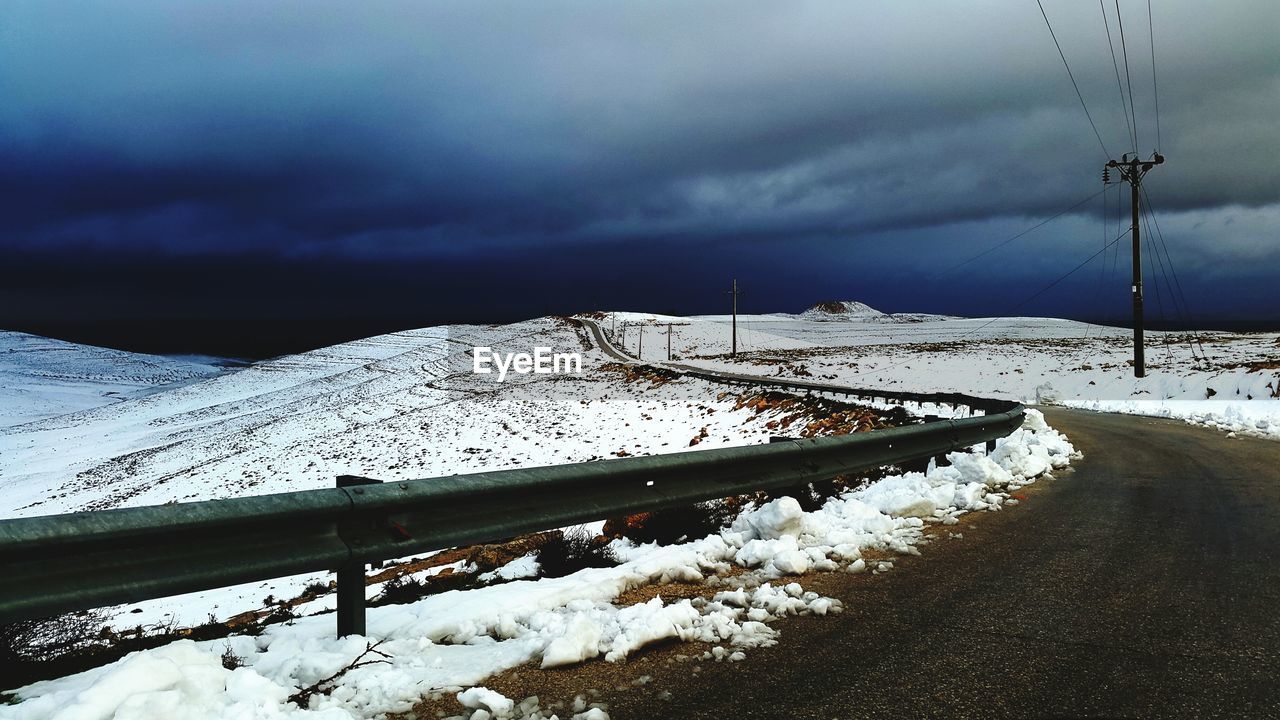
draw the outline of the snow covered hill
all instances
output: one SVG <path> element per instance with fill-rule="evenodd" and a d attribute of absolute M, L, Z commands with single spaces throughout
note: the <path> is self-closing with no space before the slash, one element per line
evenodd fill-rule
<path fill-rule="evenodd" d="M 218 363 L 134 353 L 62 341 L 19 332 L 0 331 L 0 409 L 0 427 L 14 425 L 118 402 L 169 387 L 218 374 L 224 367 Z"/>
<path fill-rule="evenodd" d="M 748 508 L 724 531 L 670 546 L 610 544 L 621 564 L 551 579 L 532 579 L 538 568 L 533 556 L 521 557 L 494 574 L 515 583 L 433 595 L 412 604 L 378 607 L 369 612 L 369 640 L 382 640 L 390 661 L 346 673 L 334 691 L 302 707 L 288 699 L 293 691 L 333 675 L 366 649 L 366 638 L 332 638 L 331 594 L 294 606 L 298 621 L 222 641 L 176 642 L 82 674 L 21 689 L 18 704 L 0 707 L 0 717 L 47 718 L 67 707 L 86 717 L 109 717 L 119 709 L 157 717 L 179 706 L 191 718 L 296 717 L 366 718 L 407 709 L 425 694 L 449 691 L 474 710 L 510 707 L 511 701 L 477 687 L 489 674 L 535 660 L 548 667 L 599 657 L 620 661 L 647 643 L 668 639 L 706 643 L 706 657 L 731 661 L 779 638 L 771 623 L 789 614 L 838 612 L 840 603 L 803 589 L 807 570 L 888 571 L 890 553 L 914 552 L 931 529 L 945 528 L 964 513 L 1015 505 L 1012 491 L 1074 458 L 1073 446 L 1031 410 L 1027 423 L 992 453 L 959 452 L 928 472 L 889 476 L 806 513 L 790 498 Z M 631 373 L 592 346 L 587 332 L 563 319 L 546 318 L 502 326 L 448 326 L 394 333 L 285 357 L 72 413 L 0 428 L 0 518 L 324 487 L 341 473 L 393 480 L 710 447 L 763 442 L 772 432 L 765 422 L 711 382 Z M 739 356 L 729 358 L 730 326 L 727 316 L 680 318 L 640 313 L 596 313 L 593 317 L 618 346 L 649 361 L 665 361 L 668 349 L 683 363 L 867 387 L 937 390 L 1155 412 L 1151 402 L 1209 413 L 1197 420 L 1230 418 L 1251 433 L 1280 427 L 1280 335 L 1215 333 L 1203 338 L 1209 357 L 1192 356 L 1182 335 L 1151 334 L 1149 378 L 1131 378 L 1126 331 L 1061 320 L 920 318 L 918 322 L 834 322 L 781 314 L 738 317 Z M 329 577 L 324 572 L 111 608 L 108 623 L 118 629 L 165 623 L 183 626 L 267 607 Z M 510 375 L 504 383 L 472 371 L 472 348 L 528 352 L 539 346 L 582 353 L 583 372 L 567 375 Z M 675 581 L 706 584 L 706 598 L 621 603 L 628 590 Z M 227 670 L 219 658 L 232 651 L 246 666 Z"/>
<path fill-rule="evenodd" d="M 853 301 L 827 301 L 816 304 L 798 315 L 798 319 L 821 322 L 833 321 L 854 322 L 893 322 L 892 316 L 875 309 L 861 302 Z"/>
<path fill-rule="evenodd" d="M 804 321 L 819 322 L 891 323 L 909 323 L 935 320 L 948 319 L 948 316 L 933 315 L 920 313 L 905 313 L 889 314 L 876 309 L 864 303 L 856 301 L 825 301 L 817 304 L 799 314 L 791 317 Z"/>
<path fill-rule="evenodd" d="M 394 333 L 271 360 L 170 390 L 0 430 L 0 517 L 225 497 L 331 486 L 336 475 L 351 474 L 388 479 L 437 476 L 533 464 L 549 464 L 687 448 L 692 435 L 707 424 L 710 444 L 748 442 L 730 407 L 707 419 L 700 408 L 716 403 L 712 386 L 689 381 L 648 390 L 625 384 L 623 374 L 599 370 L 608 359 L 594 350 L 583 350 L 581 331 L 560 320 L 544 319 L 496 327 L 452 326 Z M 476 345 L 529 353 L 536 345 L 585 353 L 582 375 L 510 375 L 499 385 L 495 375 L 474 375 L 471 352 Z"/>

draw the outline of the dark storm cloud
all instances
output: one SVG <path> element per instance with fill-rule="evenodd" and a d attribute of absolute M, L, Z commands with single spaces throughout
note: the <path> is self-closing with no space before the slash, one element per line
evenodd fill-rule
<path fill-rule="evenodd" d="M 908 267 L 930 271 L 1094 193 L 1104 156 L 1092 135 L 1034 2 L 986 3 L 501 2 L 497 3 L 6 3 L 0 7 L 0 245 L 9 255 L 84 248 L 161 256 L 293 257 L 495 262 L 512 252 L 532 271 L 542 258 L 597 245 L 615 253 L 640 241 L 707 262 L 736 242 L 756 245 L 748 255 L 777 270 L 803 262 L 786 248 L 805 247 L 811 275 L 847 265 L 850 255 L 873 259 L 881 275 Z M 1269 0 L 1212 3 L 1155 0 L 1163 165 L 1150 179 L 1150 191 L 1184 253 L 1211 265 L 1277 257 L 1272 220 L 1280 200 L 1280 136 L 1273 119 L 1280 115 L 1280 9 Z M 1130 150 L 1100 11 L 1088 4 L 1046 0 L 1044 4 L 1110 152 Z M 1156 145 L 1145 3 L 1123 0 L 1141 151 Z M 1044 239 L 1037 260 L 1075 261 L 1077 248 L 1061 231 Z M 979 274 L 1002 275 L 1009 267 L 979 267 Z"/>

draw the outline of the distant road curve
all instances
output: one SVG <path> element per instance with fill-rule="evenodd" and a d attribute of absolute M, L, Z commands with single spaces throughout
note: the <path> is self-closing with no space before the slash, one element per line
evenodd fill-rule
<path fill-rule="evenodd" d="M 612 343 L 608 340 L 599 324 L 592 320 L 584 318 L 578 318 L 586 325 L 591 332 L 600 350 L 613 359 L 622 362 L 634 362 L 637 360 L 629 356 L 615 348 Z"/>
<path fill-rule="evenodd" d="M 1065 433 L 1085 455 L 1070 474 L 1032 486 L 1024 503 L 1005 512 L 984 514 L 963 528 L 964 539 L 934 544 L 920 557 L 902 558 L 893 572 L 873 578 L 835 575 L 819 589 L 846 601 L 844 615 L 787 622 L 780 645 L 753 651 L 740 663 L 701 663 L 701 673 L 660 673 L 652 686 L 674 693 L 662 706 L 663 718 L 816 718 L 909 717 L 1015 718 L 1138 717 L 1280 717 L 1280 489 L 1280 441 L 1238 437 L 1172 420 L 1042 407 L 1049 424 Z M 654 698 L 632 693 L 610 698 L 612 718 L 648 718 Z M 604 352 L 617 360 L 634 361 L 608 343 L 598 325 L 588 322 Z"/>

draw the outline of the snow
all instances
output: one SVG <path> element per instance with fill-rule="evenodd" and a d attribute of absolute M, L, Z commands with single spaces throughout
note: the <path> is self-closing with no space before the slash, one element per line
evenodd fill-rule
<path fill-rule="evenodd" d="M 690 379 L 661 384 L 626 383 L 620 373 L 600 369 L 609 359 L 597 350 L 583 351 L 579 335 L 568 324 L 546 319 L 495 327 L 452 326 L 388 334 L 231 370 L 200 382 L 64 416 L 0 430 L 0 518 L 329 487 L 342 474 L 397 480 L 686 450 L 701 428 L 708 429 L 698 448 L 757 444 L 770 434 L 763 418 L 718 398 L 723 386 Z M 267 607 L 266 598 L 294 598 L 313 582 L 328 582 L 330 575 L 315 573 L 114 607 L 109 623 L 118 629 L 191 626 Z M 476 345 L 526 352 L 536 345 L 583 353 L 583 374 L 510 376 L 505 383 L 471 373 L 470 349 Z M 309 613 L 332 608 L 331 594 L 297 609 Z M 516 567 L 499 580 L 515 578 Z"/>
<path fill-rule="evenodd" d="M 1067 405 L 1100 411 L 1133 414 L 1179 419 L 1189 423 L 1240 434 L 1280 440 L 1280 403 L 1275 400 L 1231 401 L 1197 400 L 1193 401 L 1165 400 L 1137 400 L 1115 401 L 1093 400 L 1089 401 L 1069 401 Z"/>
<path fill-rule="evenodd" d="M 482 581 L 509 580 L 520 579 L 537 576 L 540 570 L 539 564 L 535 555 L 531 554 L 516 559 L 491 572 L 481 574 L 478 578 Z"/>
<path fill-rule="evenodd" d="M 914 313 L 885 313 L 859 301 L 846 301 L 822 302 L 797 315 L 789 316 L 779 315 L 800 320 L 817 322 L 910 323 L 931 320 L 948 319 L 948 316 Z"/>
<path fill-rule="evenodd" d="M 731 358 L 729 316 L 702 316 L 688 319 L 694 326 L 673 336 L 673 352 L 685 365 L 750 374 L 763 374 L 859 387 L 926 392 L 960 392 L 986 397 L 1169 417 L 1245 434 L 1275 438 L 1280 405 L 1280 333 L 1182 332 L 1147 332 L 1147 377 L 1132 377 L 1132 330 L 1050 318 L 958 318 L 915 314 L 890 316 L 907 322 L 877 322 L 875 312 L 846 302 L 858 312 L 832 315 L 842 322 L 820 321 L 784 314 L 738 316 L 738 359 Z M 665 360 L 666 343 L 646 340 L 643 357 L 649 361 Z M 634 335 L 626 342 L 629 353 L 637 349 Z"/>
<path fill-rule="evenodd" d="M 1076 454 L 1069 442 L 1032 409 L 1024 427 L 1000 442 L 988 462 L 975 451 L 951 453 L 952 465 L 888 478 L 830 500 L 814 512 L 802 512 L 794 499 L 782 498 L 746 510 L 723 532 L 671 547 L 614 540 L 612 546 L 623 562 L 616 567 L 587 569 L 561 578 L 516 581 L 503 585 L 433 595 L 411 604 L 376 607 L 368 611 L 368 637 L 332 638 L 332 616 L 314 616 L 267 628 L 261 636 L 202 642 L 183 641 L 135 653 L 110 665 L 18 689 L 19 703 L 0 707 L 0 717 L 11 720 L 163 717 L 196 720 L 276 718 L 362 719 L 406 710 L 431 690 L 457 688 L 463 706 L 496 718 L 511 713 L 511 701 L 482 687 L 485 677 L 534 659 L 550 668 L 596 658 L 619 663 L 646 645 L 668 638 L 708 644 L 704 659 L 736 662 L 752 649 L 777 644 L 780 634 L 770 624 L 790 615 L 839 613 L 841 602 L 805 591 L 796 575 L 812 568 L 861 572 L 867 567 L 861 553 L 869 549 L 915 553 L 926 522 L 940 522 L 972 509 L 999 509 L 1009 490 L 1030 482 L 1028 456 L 1043 460 L 1047 467 L 1064 467 Z M 648 601 L 620 607 L 613 602 L 629 589 L 675 581 L 700 582 L 724 588 L 710 597 L 666 602 L 659 594 Z M 337 674 L 329 693 L 314 695 L 305 708 L 287 701 L 294 691 Z M 340 672 L 374 643 L 382 661 Z M 223 667 L 219 657 L 229 648 L 245 665 L 230 671 Z M 928 505 L 935 509 L 927 515 L 894 513 L 894 509 Z M 879 562 L 877 572 L 892 568 L 889 562 Z M 748 571 L 731 575 L 734 566 Z"/>
<path fill-rule="evenodd" d="M 0 409 L 0 427 L 17 425 L 110 404 L 211 376 L 223 371 L 222 362 L 208 358 L 181 358 L 133 353 L 61 341 L 24 333 L 0 331 Z"/>
<path fill-rule="evenodd" d="M 392 480 L 684 450 L 704 426 L 703 448 L 760 443 L 770 434 L 763 419 L 719 396 L 724 387 L 687 377 L 660 384 L 625 382 L 599 350 L 582 350 L 581 334 L 560 321 L 542 319 L 502 326 L 452 326 L 394 333 L 229 370 L 135 372 L 135 358 L 71 349 L 58 372 L 28 371 L 51 363 L 24 359 L 25 349 L 0 358 L 0 399 L 26 394 L 21 404 L 0 404 L 0 518 L 332 486 L 334 475 L 353 474 Z M 307 615 L 333 608 L 332 594 L 296 608 L 304 616 L 256 636 L 171 644 L 84 673 L 22 688 L 20 704 L 0 707 L 0 718 L 366 718 L 407 708 L 429 690 L 467 693 L 497 671 L 532 661 L 552 667 L 598 658 L 617 662 L 663 638 L 707 643 L 706 659 L 732 662 L 779 639 L 772 622 L 790 615 L 839 613 L 840 602 L 803 591 L 804 572 L 887 572 L 894 564 L 862 557 L 866 551 L 916 553 L 926 525 L 951 525 L 965 512 L 998 510 L 1015 502 L 1009 493 L 1077 457 L 1071 444 L 1031 409 L 1022 428 L 997 443 L 994 453 L 955 452 L 943 466 L 885 478 L 806 513 L 788 497 L 747 509 L 723 532 L 672 547 L 613 542 L 622 565 L 539 580 L 536 558 L 528 554 L 484 575 L 493 585 L 369 611 L 369 638 L 332 639 L 332 615 Z M 1280 338 L 1273 334 L 1209 334 L 1209 362 L 1164 347 L 1164 335 L 1153 333 L 1148 378 L 1131 378 L 1127 330 L 1040 318 L 966 319 L 912 316 L 909 322 L 882 322 L 851 312 L 839 323 L 782 314 L 739 317 L 740 357 L 730 359 L 728 317 L 675 318 L 641 313 L 608 313 L 600 323 L 619 345 L 636 352 L 643 322 L 645 360 L 666 361 L 666 322 L 689 322 L 672 328 L 672 353 L 690 365 L 875 388 L 944 391 L 1174 417 L 1242 434 L 1279 437 Z M 190 625 L 264 607 L 266 595 L 287 599 L 330 575 L 317 573 L 111 608 L 113 626 Z M 511 376 L 503 383 L 470 373 L 470 349 L 477 345 L 527 353 L 536 345 L 583 353 L 583 374 L 572 376 Z M 660 596 L 620 608 L 617 597 L 635 588 L 677 581 L 707 583 L 711 598 L 667 602 Z M 67 383 L 153 376 L 119 397 L 59 405 Z M 366 649 L 371 641 L 390 658 L 349 671 L 303 709 L 286 702 L 295 690 L 335 674 Z M 473 713 L 501 717 L 501 698 L 475 691 Z M 918 413 L 962 417 L 967 410 L 919 405 Z M 245 666 L 227 671 L 219 658 L 230 647 Z M 53 408 L 40 420 L 23 419 L 31 407 Z"/>
<path fill-rule="evenodd" d="M 496 717 L 508 717 L 514 709 L 515 703 L 501 694 L 483 687 L 474 687 L 457 694 L 457 699 L 465 708 L 474 709 L 482 709 Z"/>

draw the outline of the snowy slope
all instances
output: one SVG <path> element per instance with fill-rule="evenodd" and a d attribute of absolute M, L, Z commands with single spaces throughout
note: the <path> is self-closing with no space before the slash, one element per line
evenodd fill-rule
<path fill-rule="evenodd" d="M 686 361 L 709 368 L 768 374 L 792 374 L 855 386 L 933 392 L 952 391 L 1031 402 L 1053 402 L 1101 410 L 1175 417 L 1256 435 L 1280 438 L 1280 333 L 1147 332 L 1147 376 L 1139 380 L 1132 376 L 1132 330 L 1050 318 L 942 318 L 910 323 L 815 322 L 775 315 L 738 316 L 740 356 L 734 361 L 723 352 L 699 353 L 692 347 Z M 700 347 L 726 347 L 729 331 L 726 317 L 699 317 L 720 326 L 719 340 L 708 330 Z M 753 333 L 768 340 L 753 344 Z M 785 348 L 788 339 L 803 346 Z"/>
<path fill-rule="evenodd" d="M 896 322 L 892 315 L 887 314 L 858 301 L 829 301 L 819 303 L 799 314 L 797 318 L 801 320 L 817 322 Z"/>
<path fill-rule="evenodd" d="M 260 363 L 189 385 L 103 407 L 0 430 L 0 518 L 330 487 L 337 475 L 352 474 L 388 480 L 426 477 L 684 450 L 706 428 L 700 448 L 763 442 L 771 432 L 749 411 L 717 397 L 723 387 L 690 379 L 658 385 L 626 382 L 622 373 L 602 368 L 609 360 L 597 350 L 584 350 L 580 333 L 565 322 L 544 319 L 503 326 L 449 326 L 388 334 Z M 260 608 L 266 596 L 292 597 L 323 573 L 211 591 L 119 608 L 113 616 L 127 627 L 168 622 L 190 624 Z M 500 385 L 494 376 L 472 374 L 472 347 L 527 352 L 538 346 L 583 353 L 583 372 L 578 375 L 511 375 Z"/>
<path fill-rule="evenodd" d="M 224 369 L 217 363 L 134 353 L 62 341 L 19 332 L 0 331 L 0 428 L 113 403 L 152 392 L 158 389 L 215 375 Z"/>
<path fill-rule="evenodd" d="M 799 314 L 788 316 L 798 320 L 812 322 L 890 323 L 910 323 L 934 320 L 956 319 L 948 316 L 919 313 L 885 313 L 862 302 L 861 301 L 828 301 L 819 303 Z"/>
<path fill-rule="evenodd" d="M 652 362 L 665 361 L 667 356 L 669 324 L 673 358 L 730 353 L 731 347 L 731 336 L 728 316 L 709 316 L 683 317 L 631 312 L 605 313 L 598 322 L 612 342 L 633 356 Z M 739 349 L 796 349 L 812 347 L 812 343 L 771 332 L 770 321 L 788 319 L 792 316 L 740 316 L 738 328 Z"/>
<path fill-rule="evenodd" d="M 574 328 L 549 319 L 496 327 L 452 326 L 394 333 L 256 364 L 176 389 L 0 431 L 0 517 L 255 494 L 330 486 L 339 473 L 388 479 L 435 476 L 533 464 L 548 464 L 687 448 L 691 436 L 709 424 L 710 443 L 741 443 L 764 434 L 764 428 L 738 428 L 746 413 L 723 412 L 703 419 L 700 407 L 714 402 L 715 386 L 690 380 L 647 389 L 623 384 L 621 374 L 597 369 L 608 360 L 596 351 L 585 352 L 583 375 L 511 375 L 499 386 L 495 376 L 473 375 L 471 352 L 474 345 L 525 353 L 540 345 L 563 352 L 583 350 Z"/>

